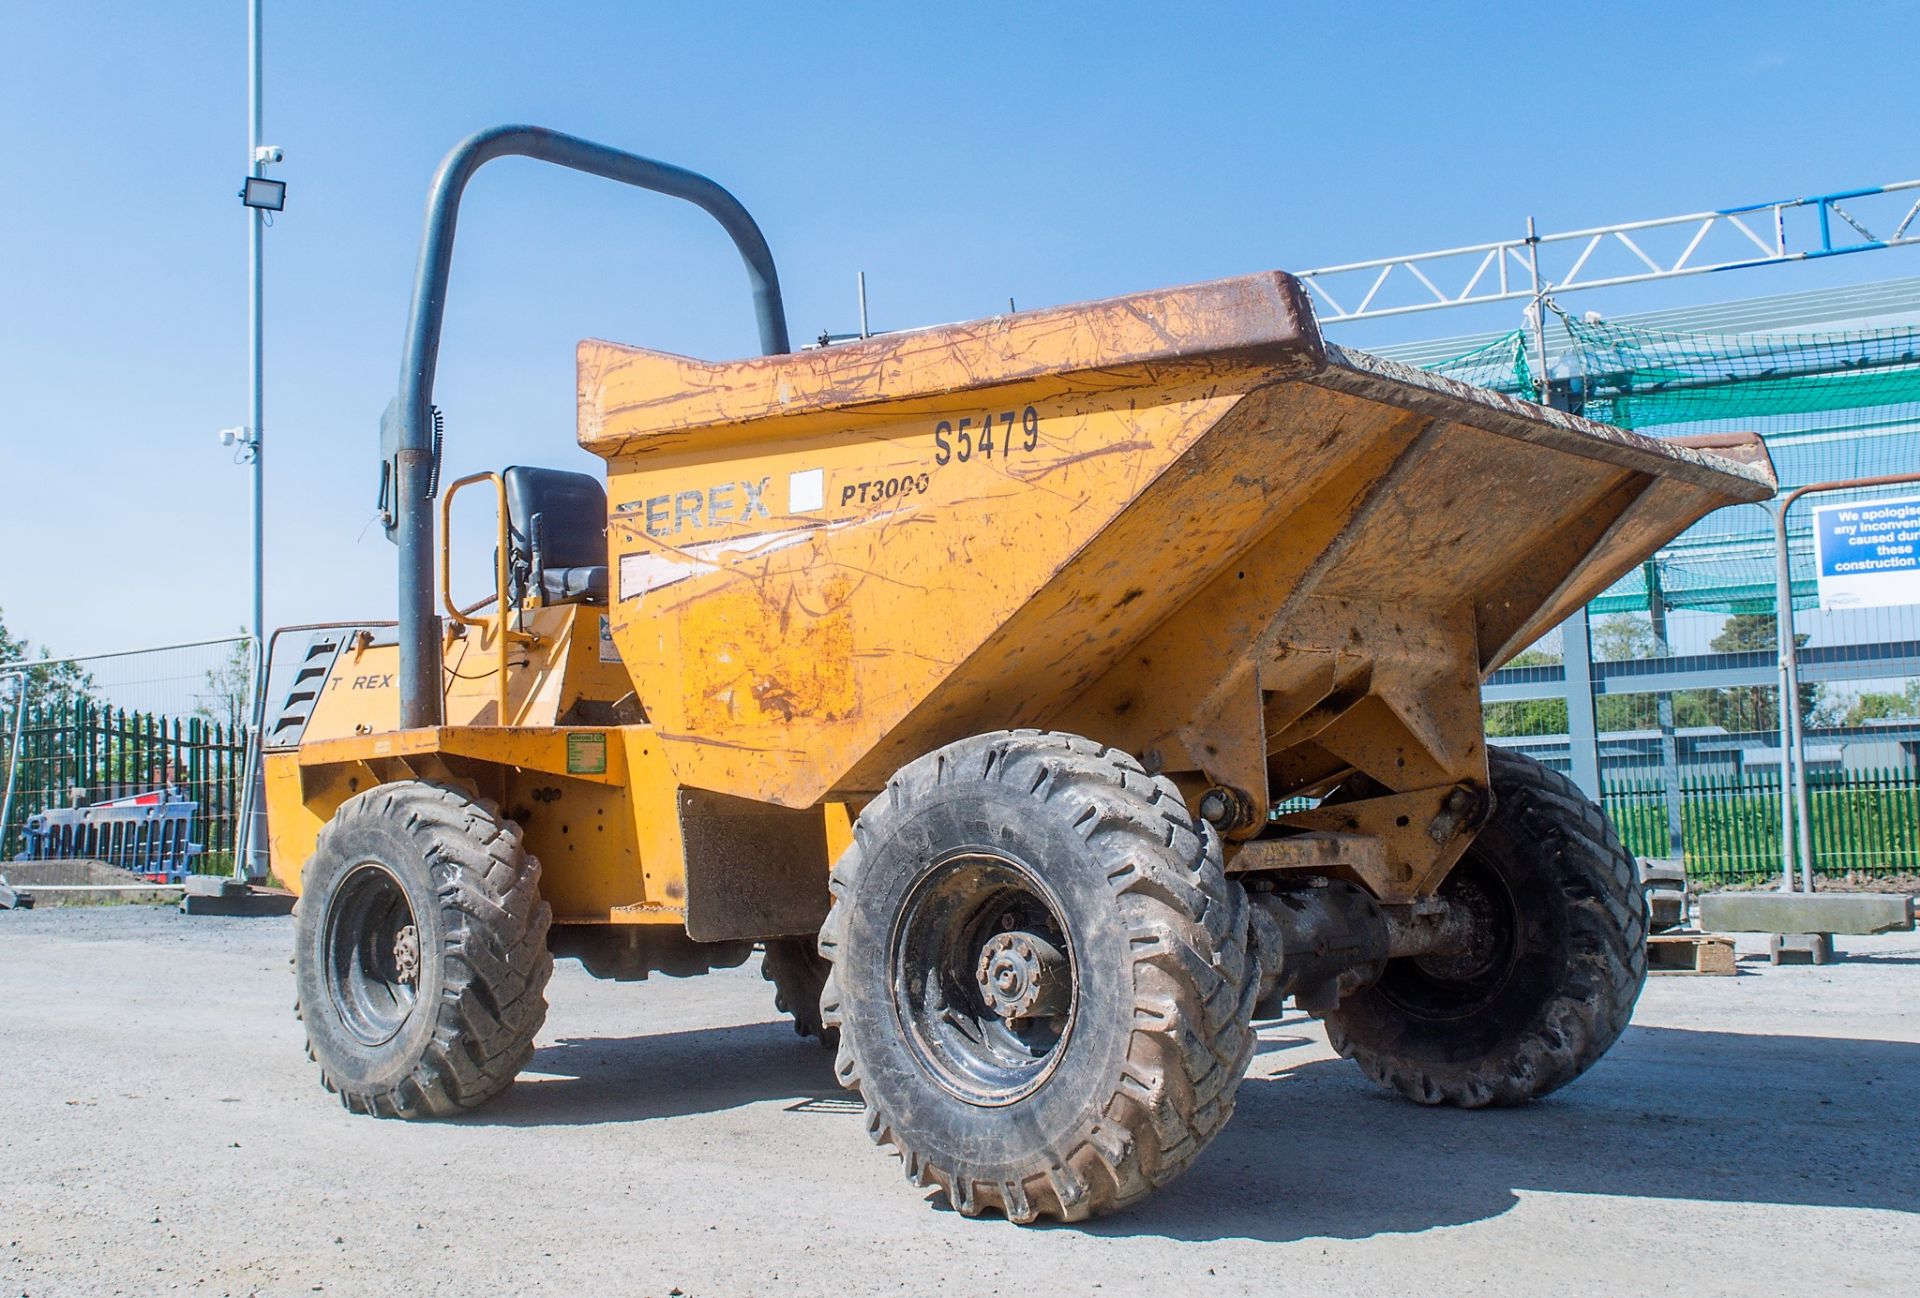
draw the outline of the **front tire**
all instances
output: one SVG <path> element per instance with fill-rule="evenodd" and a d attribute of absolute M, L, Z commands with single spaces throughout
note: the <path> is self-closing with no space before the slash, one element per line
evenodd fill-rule
<path fill-rule="evenodd" d="M 1646 914 L 1636 866 L 1601 811 L 1571 781 L 1527 756 L 1494 748 L 1488 754 L 1496 811 L 1442 886 L 1442 895 L 1476 913 L 1485 940 L 1471 957 L 1407 957 L 1391 960 L 1379 981 L 1342 1001 L 1326 1018 L 1330 1042 L 1373 1080 L 1425 1105 L 1513 1106 L 1547 1094 L 1580 1076 L 1610 1048 L 1627 1024 L 1646 977 Z"/>
<path fill-rule="evenodd" d="M 863 1097 L 870 1136 L 899 1150 L 910 1181 L 939 1189 L 964 1216 L 995 1210 L 1015 1221 L 1078 1220 L 1131 1205 L 1182 1171 L 1226 1124 L 1253 1045 L 1246 896 L 1223 872 L 1219 837 L 1191 816 L 1172 781 L 1150 776 L 1129 756 L 1074 736 L 1021 730 L 982 735 L 947 746 L 903 768 L 862 814 L 832 877 L 833 905 L 819 942 L 832 967 L 822 999 L 825 1022 L 840 1029 L 838 1079 Z"/>
<path fill-rule="evenodd" d="M 440 1117 L 478 1106 L 505 1090 L 528 1060 L 547 1009 L 543 992 L 553 969 L 546 943 L 551 911 L 538 893 L 539 863 L 524 850 L 518 825 L 456 787 L 423 781 L 404 781 L 377 787 L 346 801 L 322 831 L 305 871 L 295 930 L 296 1014 L 305 1024 L 309 1054 L 320 1066 L 323 1084 L 354 1112 L 401 1118 Z"/>

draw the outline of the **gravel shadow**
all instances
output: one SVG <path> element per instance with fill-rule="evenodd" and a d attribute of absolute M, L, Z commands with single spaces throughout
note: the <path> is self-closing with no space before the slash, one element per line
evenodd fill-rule
<path fill-rule="evenodd" d="M 1095 1235 L 1280 1241 L 1415 1232 L 1489 1218 L 1508 1211 L 1525 1192 L 1920 1211 L 1920 1182 L 1913 1176 L 1914 1115 L 1920 1112 L 1920 1043 L 1633 1027 L 1592 1073 L 1552 1096 L 1520 1109 L 1469 1111 L 1425 1108 L 1373 1087 L 1345 1060 L 1317 1059 L 1243 1085 L 1235 1120 L 1188 1173 L 1133 1210 L 1076 1229 Z"/>
<path fill-rule="evenodd" d="M 571 1126 L 653 1119 L 719 1111 L 768 1100 L 826 1100 L 851 1095 L 840 1088 L 833 1074 L 833 1054 L 814 1040 L 799 1038 L 788 1020 L 759 1024 L 674 1031 L 639 1037 L 564 1039 L 537 1049 L 527 1071 L 545 1076 L 518 1084 L 485 1108 L 453 1121 L 480 1126 Z"/>
<path fill-rule="evenodd" d="M 1256 1075 L 1242 1085 L 1235 1119 L 1192 1169 L 1137 1208 L 1093 1223 L 1052 1228 L 1109 1237 L 1158 1236 L 1177 1240 L 1351 1238 L 1422 1231 L 1495 1217 L 1530 1192 L 1920 1211 L 1920 1187 L 1910 1166 L 1914 1115 L 1920 1112 L 1920 1043 L 1634 1027 L 1591 1073 L 1559 1093 L 1521 1109 L 1469 1111 L 1418 1106 L 1373 1087 L 1346 1061 L 1315 1058 L 1288 1064 L 1287 1053 L 1317 1042 L 1293 1018 L 1262 1030 Z M 834 1082 L 831 1053 L 795 1035 L 783 1021 L 630 1037 L 562 1040 L 537 1051 L 530 1070 L 546 1075 L 519 1086 L 460 1124 L 518 1127 L 574 1126 L 708 1113 L 768 1101 L 843 1103 L 852 1098 Z"/>

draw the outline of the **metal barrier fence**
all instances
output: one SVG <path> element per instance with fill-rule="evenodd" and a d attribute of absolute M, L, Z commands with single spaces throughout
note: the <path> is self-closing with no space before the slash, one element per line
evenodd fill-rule
<path fill-rule="evenodd" d="M 1880 770 L 1809 774 L 1810 827 L 1814 871 L 1830 877 L 1849 873 L 1876 876 L 1920 872 L 1920 771 Z M 1715 774 L 1683 779 L 1680 798 L 1685 866 L 1689 877 L 1708 884 L 1777 880 L 1780 870 L 1780 780 L 1777 770 Z M 1667 857 L 1669 832 L 1666 785 L 1657 778 L 1606 780 L 1601 802 L 1624 842 L 1636 856 Z"/>
<path fill-rule="evenodd" d="M 1601 799 L 1636 855 L 1684 859 L 1690 874 L 1705 882 L 1778 881 L 1784 866 L 1779 788 L 1782 718 L 1777 626 L 1772 614 L 1682 612 L 1657 621 L 1645 614 L 1615 613 L 1591 620 L 1593 728 L 1587 741 Z M 1886 619 L 1913 609 L 1870 609 L 1824 616 L 1827 640 L 1801 649 L 1800 687 L 1795 693 L 1807 767 L 1806 860 L 1810 873 L 1882 875 L 1920 872 L 1915 846 L 1920 820 L 1914 792 L 1920 770 L 1920 641 Z M 1568 624 L 1491 678 L 1484 711 L 1489 737 L 1578 777 L 1569 703 Z"/>

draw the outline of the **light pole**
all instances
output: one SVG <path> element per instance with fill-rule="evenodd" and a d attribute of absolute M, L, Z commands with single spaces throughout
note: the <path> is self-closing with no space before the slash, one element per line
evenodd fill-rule
<path fill-rule="evenodd" d="M 250 873 L 262 817 L 259 719 L 265 686 L 264 635 L 263 294 L 263 233 L 272 213 L 284 209 L 285 183 L 266 178 L 265 166 L 282 161 L 282 149 L 263 144 L 262 29 L 262 0 L 248 0 L 248 170 L 239 195 L 248 212 L 248 250 L 249 272 L 248 327 L 249 374 L 247 423 L 242 429 L 222 431 L 222 442 L 238 443 L 241 461 L 250 467 L 251 598 L 249 628 L 253 642 L 254 733 L 250 741 L 234 867 L 236 877 Z"/>
<path fill-rule="evenodd" d="M 248 312 L 249 361 L 248 418 L 251 482 L 251 616 L 249 625 L 257 650 L 263 634 L 263 469 L 262 440 L 263 418 L 262 357 L 263 327 L 263 230 L 267 208 L 252 206 L 251 192 L 255 187 L 250 183 L 243 187 L 243 201 L 248 204 L 249 307 Z M 261 140 L 263 121 L 261 51 L 261 0 L 248 0 L 248 98 L 249 128 L 248 143 L 249 181 L 264 176 Z"/>

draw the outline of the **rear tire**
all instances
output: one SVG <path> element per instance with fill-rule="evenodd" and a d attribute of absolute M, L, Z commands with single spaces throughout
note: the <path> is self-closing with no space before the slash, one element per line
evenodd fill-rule
<path fill-rule="evenodd" d="M 307 866 L 295 927 L 296 1014 L 305 1023 L 309 1055 L 319 1064 L 323 1083 L 353 1112 L 404 1118 L 444 1116 L 480 1105 L 506 1089 L 529 1059 L 547 1008 L 543 992 L 553 969 L 546 943 L 551 911 L 538 893 L 539 863 L 524 850 L 519 829 L 493 806 L 454 787 L 421 780 L 382 785 L 348 800 L 323 829 Z"/>
<path fill-rule="evenodd" d="M 997 1210 L 1016 1222 L 1082 1219 L 1132 1204 L 1182 1171 L 1224 1126 L 1252 1051 L 1251 1005 L 1259 983 L 1249 969 L 1246 893 L 1224 875 L 1218 835 L 1191 816 L 1173 782 L 1148 775 L 1131 756 L 1070 735 L 1020 731 L 991 733 L 952 744 L 904 767 L 861 815 L 832 877 L 833 905 L 819 942 L 832 967 L 822 999 L 826 1023 L 842 1031 L 836 1068 L 841 1084 L 862 1094 L 870 1137 L 898 1149 L 910 1182 L 939 1189 L 963 1216 Z"/>
<path fill-rule="evenodd" d="M 1375 1081 L 1425 1105 L 1516 1106 L 1560 1088 L 1590 1068 L 1620 1037 L 1646 978 L 1646 913 L 1636 865 L 1601 811 L 1566 778 L 1526 756 L 1492 748 L 1489 759 L 1496 811 L 1441 890 L 1481 914 L 1491 938 L 1472 958 L 1407 957 L 1389 961 L 1381 980 L 1345 999 L 1325 1018 L 1331 1043 Z"/>
<path fill-rule="evenodd" d="M 776 1010 L 791 1016 L 796 1034 L 817 1039 L 828 1049 L 838 1047 L 839 1032 L 822 1024 L 820 1001 L 829 970 L 828 962 L 820 955 L 814 938 L 786 937 L 766 940 L 762 964 L 762 977 L 774 985 Z"/>

